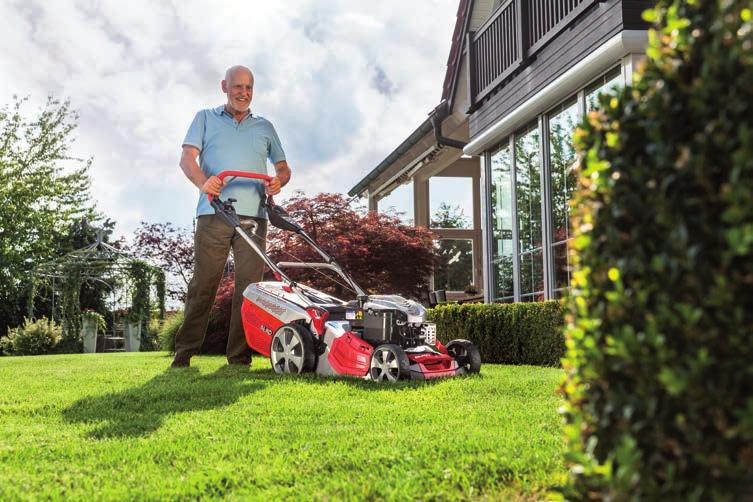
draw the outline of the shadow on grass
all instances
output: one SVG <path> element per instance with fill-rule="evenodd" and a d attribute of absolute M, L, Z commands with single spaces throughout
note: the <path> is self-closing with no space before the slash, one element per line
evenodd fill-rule
<path fill-rule="evenodd" d="M 259 390 L 266 386 L 264 380 L 257 378 L 259 373 L 249 373 L 248 369 L 230 366 L 223 366 L 213 373 L 202 376 L 196 368 L 170 369 L 150 380 L 141 386 L 101 396 L 85 398 L 76 402 L 62 412 L 66 421 L 72 423 L 95 423 L 100 425 L 88 435 L 95 439 L 126 436 L 135 437 L 147 435 L 158 429 L 166 416 L 178 413 L 212 409 L 229 405 L 244 396 Z"/>

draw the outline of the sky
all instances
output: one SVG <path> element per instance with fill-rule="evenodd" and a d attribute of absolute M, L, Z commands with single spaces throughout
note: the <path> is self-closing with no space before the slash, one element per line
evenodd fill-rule
<path fill-rule="evenodd" d="M 32 115 L 49 96 L 69 100 L 79 116 L 72 154 L 82 158 L 92 157 L 92 195 L 100 212 L 116 221 L 116 236 L 128 236 L 142 222 L 167 222 L 190 229 L 199 192 L 184 176 L 178 166 L 181 144 L 193 116 L 200 109 L 222 105 L 226 99 L 219 86 L 226 68 L 239 63 L 250 67 L 256 76 L 252 111 L 272 121 L 280 137 L 294 175 L 282 195 L 301 189 L 310 197 L 320 192 L 347 192 L 419 126 L 439 101 L 459 0 L 366 1 L 362 0 L 188 1 L 32 0 L 0 2 L 0 107 L 12 102 L 14 95 L 30 97 L 26 110 Z"/>

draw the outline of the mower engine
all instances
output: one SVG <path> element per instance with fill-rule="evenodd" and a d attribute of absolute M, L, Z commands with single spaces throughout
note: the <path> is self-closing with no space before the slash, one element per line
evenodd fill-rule
<path fill-rule="evenodd" d="M 436 340 L 436 328 L 434 324 L 425 322 L 426 310 L 421 304 L 395 295 L 372 295 L 364 306 L 363 321 L 363 339 L 374 345 L 386 343 L 392 343 L 400 346 L 405 349 L 417 347 L 423 345 L 434 345 Z"/>

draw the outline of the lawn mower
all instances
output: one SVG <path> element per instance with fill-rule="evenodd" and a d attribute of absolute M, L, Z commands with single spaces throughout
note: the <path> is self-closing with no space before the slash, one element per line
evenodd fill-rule
<path fill-rule="evenodd" d="M 445 346 L 437 339 L 435 324 L 426 321 L 426 310 L 420 303 L 395 295 L 369 295 L 353 280 L 351 276 L 306 233 L 271 196 L 267 196 L 265 206 L 270 223 L 279 229 L 295 233 L 312 247 L 325 261 L 316 263 L 293 262 L 275 263 L 241 227 L 233 205 L 234 199 L 225 200 L 208 195 L 209 201 L 215 210 L 265 262 L 277 280 L 252 283 L 244 290 L 241 314 L 246 340 L 251 349 L 269 358 L 274 371 L 279 374 L 294 374 L 314 372 L 320 375 L 347 375 L 375 381 L 396 382 L 403 379 L 432 379 L 480 372 L 480 354 L 476 346 L 468 340 L 453 340 Z M 290 279 L 283 270 L 295 268 L 325 269 L 336 273 L 354 291 L 356 298 L 350 301 L 342 300 Z M 223 180 L 228 177 L 241 177 L 266 181 L 272 179 L 268 175 L 239 171 L 224 171 L 217 176 Z"/>

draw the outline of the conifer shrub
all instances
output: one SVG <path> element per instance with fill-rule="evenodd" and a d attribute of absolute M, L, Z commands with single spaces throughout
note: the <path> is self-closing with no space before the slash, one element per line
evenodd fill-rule
<path fill-rule="evenodd" d="M 567 498 L 617 500 L 747 500 L 753 493 L 753 195 L 753 29 L 750 0 L 662 1 L 643 16 L 656 24 L 651 33 L 646 63 L 634 85 L 600 99 L 600 111 L 592 112 L 575 136 L 580 155 L 580 189 L 575 201 L 573 262 L 575 267 L 569 302 L 564 413 L 566 419 L 571 477 L 565 492 Z"/>

